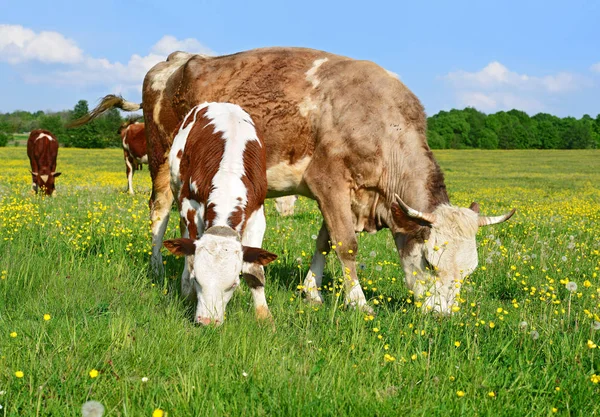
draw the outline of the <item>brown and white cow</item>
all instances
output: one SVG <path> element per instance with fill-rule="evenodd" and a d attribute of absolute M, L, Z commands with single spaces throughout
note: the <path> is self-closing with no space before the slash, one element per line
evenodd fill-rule
<path fill-rule="evenodd" d="M 257 134 L 251 117 L 239 106 L 228 103 L 205 103 L 192 108 L 184 118 L 175 137 L 169 156 L 172 192 L 176 196 L 181 218 L 182 238 L 164 241 L 164 246 L 173 253 L 181 256 L 187 255 L 181 282 L 183 296 L 197 299 L 196 322 L 201 324 L 222 323 L 226 306 L 239 282 L 239 276 L 242 271 L 246 281 L 251 288 L 257 317 L 263 319 L 270 317 L 264 291 L 265 280 L 263 266 L 274 260 L 277 256 L 260 248 L 266 227 L 263 203 L 267 192 L 266 162 L 264 142 Z"/>
<path fill-rule="evenodd" d="M 470 274 L 477 264 L 475 236 L 479 226 L 507 220 L 512 213 L 492 218 L 480 217 L 475 210 L 450 205 L 442 173 L 427 144 L 425 111 L 418 98 L 392 73 L 369 61 L 361 61 L 321 51 L 303 48 L 263 48 L 230 55 L 213 57 L 176 52 L 150 70 L 144 79 L 142 104 L 131 103 L 120 97 L 108 96 L 88 115 L 80 120 L 80 125 L 113 106 L 132 111 L 143 107 L 149 145 L 149 163 L 153 184 L 151 211 L 153 245 L 152 263 L 156 271 L 162 271 L 160 248 L 173 198 L 169 185 L 169 163 L 166 157 L 181 121 L 196 103 L 208 101 L 224 101 L 238 104 L 248 112 L 263 135 L 267 153 L 268 198 L 297 194 L 316 199 L 324 219 L 317 240 L 317 246 L 304 285 L 309 300 L 321 303 L 320 289 L 326 255 L 335 243 L 335 250 L 343 265 L 346 291 L 346 303 L 370 310 L 359 282 L 356 269 L 357 239 L 354 233 L 365 230 L 371 232 L 386 227 L 390 229 L 403 264 L 407 285 L 423 302 L 423 310 L 449 314 L 464 276 Z"/>
<path fill-rule="evenodd" d="M 32 180 L 32 189 L 36 194 L 40 189 L 47 195 L 51 195 L 55 190 L 55 180 L 61 173 L 56 171 L 57 157 L 59 144 L 55 136 L 50 131 L 38 129 L 30 132 L 27 143 L 27 154 L 30 161 Z"/>
<path fill-rule="evenodd" d="M 144 123 L 140 123 L 132 120 L 124 123 L 120 128 L 118 132 L 122 139 L 122 145 L 124 152 L 124 156 L 126 168 L 126 172 L 128 183 L 128 192 L 133 195 L 134 193 L 132 182 L 133 180 L 134 170 L 142 170 L 142 164 L 147 164 L 148 160 L 145 134 L 144 129 Z"/>

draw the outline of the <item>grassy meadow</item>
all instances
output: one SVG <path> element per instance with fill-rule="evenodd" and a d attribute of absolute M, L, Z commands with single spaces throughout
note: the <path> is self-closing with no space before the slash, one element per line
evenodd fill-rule
<path fill-rule="evenodd" d="M 267 202 L 267 231 L 264 247 L 280 256 L 267 270 L 267 294 L 275 327 L 255 322 L 250 291 L 244 284 L 228 305 L 226 322 L 220 327 L 199 328 L 192 323 L 193 309 L 177 297 L 183 261 L 165 253 L 167 276 L 163 282 L 148 277 L 150 242 L 147 196 L 151 185 L 146 167 L 134 177 L 135 196 L 127 195 L 122 150 L 59 149 L 57 198 L 32 197 L 25 147 L 0 147 L 0 416 L 80 416 L 82 404 L 93 399 L 105 405 L 105 416 L 318 416 L 323 415 L 396 416 L 497 416 L 600 415 L 600 327 L 600 151 L 435 151 L 446 176 L 446 182 L 453 204 L 467 206 L 474 200 L 480 203 L 483 214 L 500 214 L 515 206 L 518 212 L 509 222 L 481 229 L 478 235 L 479 267 L 464 283 L 456 313 L 447 319 L 423 314 L 406 287 L 390 233 L 359 236 L 359 276 L 376 314 L 372 316 L 345 308 L 338 284 L 343 272 L 334 254 L 329 256 L 325 276 L 325 305 L 318 307 L 305 304 L 299 289 L 306 275 L 321 219 L 314 201 L 299 199 L 294 217 L 278 217 L 272 201 Z M 173 210 L 167 236 L 178 236 L 177 216 Z"/>

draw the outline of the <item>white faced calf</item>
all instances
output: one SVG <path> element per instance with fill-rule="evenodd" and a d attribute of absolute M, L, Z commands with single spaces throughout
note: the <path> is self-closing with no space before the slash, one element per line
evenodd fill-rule
<path fill-rule="evenodd" d="M 201 324 L 222 323 L 226 306 L 239 282 L 240 271 L 252 291 L 257 317 L 262 319 L 270 317 L 264 291 L 264 266 L 278 257 L 260 248 L 266 226 L 263 205 L 267 190 L 265 147 L 262 140 L 257 134 L 251 117 L 239 106 L 227 103 L 205 103 L 193 108 L 185 117 L 179 128 L 169 155 L 172 191 L 177 198 L 181 219 L 182 238 L 164 241 L 164 246 L 174 254 L 186 257 L 182 281 L 182 292 L 184 296 L 197 299 L 196 322 Z"/>

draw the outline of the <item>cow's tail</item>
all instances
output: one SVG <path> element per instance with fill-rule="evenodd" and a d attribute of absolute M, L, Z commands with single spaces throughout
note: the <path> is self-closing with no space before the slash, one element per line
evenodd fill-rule
<path fill-rule="evenodd" d="M 80 118 L 73 121 L 67 124 L 68 128 L 81 126 L 89 122 L 112 108 L 119 108 L 125 111 L 136 111 L 142 109 L 142 104 L 133 103 L 125 100 L 123 97 L 111 94 L 104 97 L 96 107 L 88 113 Z"/>

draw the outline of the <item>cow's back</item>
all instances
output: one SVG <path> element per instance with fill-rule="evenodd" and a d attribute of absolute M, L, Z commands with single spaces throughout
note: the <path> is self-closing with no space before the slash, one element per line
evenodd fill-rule
<path fill-rule="evenodd" d="M 27 153 L 30 161 L 35 160 L 39 168 L 43 168 L 45 170 L 53 170 L 56 165 L 56 161 L 58 150 L 58 142 L 52 133 L 46 130 L 37 129 L 30 132 L 27 143 Z"/>
<path fill-rule="evenodd" d="M 380 179 L 386 175 L 386 158 L 407 148 L 410 154 L 421 154 L 427 146 L 425 137 L 426 121 L 424 110 L 416 96 L 393 74 L 369 61 L 360 61 L 316 50 L 301 48 L 264 48 L 218 57 L 177 53 L 171 54 L 168 61 L 158 64 L 147 74 L 144 84 L 144 113 L 146 117 L 151 158 L 163 159 L 155 162 L 155 167 L 160 166 L 175 134 L 177 125 L 193 105 L 207 101 L 225 101 L 240 105 L 251 115 L 266 144 L 269 188 L 282 193 L 308 193 L 298 182 L 317 148 L 331 156 L 344 159 L 355 182 L 354 187 L 380 188 Z M 423 162 L 423 167 L 430 164 L 428 160 Z"/>
<path fill-rule="evenodd" d="M 125 128 L 122 132 L 122 136 L 123 146 L 131 155 L 133 157 L 137 159 L 142 159 L 147 153 L 146 139 L 145 134 L 144 127 L 144 123 L 133 123 Z"/>
<path fill-rule="evenodd" d="M 267 165 L 272 165 L 283 157 L 292 163 L 311 153 L 314 147 L 314 124 L 310 114 L 313 107 L 306 95 L 312 87 L 305 74 L 313 65 L 316 60 L 326 57 L 331 61 L 349 59 L 324 52 L 300 48 L 266 48 L 217 57 L 179 53 L 172 54 L 167 62 L 160 63 L 147 74 L 144 84 L 144 113 L 148 124 L 155 124 L 150 131 L 164 137 L 162 146 L 168 148 L 174 136 L 177 125 L 192 107 L 203 102 L 228 102 L 239 105 L 249 113 L 259 130 L 265 133 L 265 139 L 268 143 Z"/>

